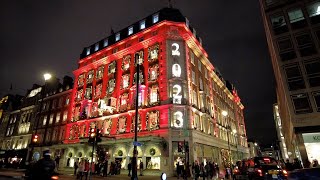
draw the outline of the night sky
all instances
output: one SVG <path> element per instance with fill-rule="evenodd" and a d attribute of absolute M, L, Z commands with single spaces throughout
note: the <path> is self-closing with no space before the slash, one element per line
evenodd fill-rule
<path fill-rule="evenodd" d="M 42 76 L 44 72 L 52 73 L 61 79 L 65 74 L 73 77 L 72 71 L 76 69 L 78 60 L 83 47 L 91 45 L 109 35 L 111 27 L 115 32 L 141 19 L 166 6 L 168 0 L 119 0 L 115 1 L 99 0 L 56 0 L 52 1 L 38 0 L 7 0 L 1 1 L 0 12 L 0 52 L 1 56 L 0 75 L 0 96 L 8 93 L 11 83 L 13 88 L 12 93 L 25 94 L 27 89 L 31 88 L 33 83 L 43 83 Z M 203 45 L 215 67 L 219 69 L 225 79 L 230 80 L 236 87 L 245 108 L 245 115 L 248 138 L 255 138 L 258 142 L 269 143 L 275 138 L 275 129 L 273 120 L 272 105 L 276 101 L 274 77 L 265 37 L 259 4 L 257 0 L 243 0 L 239 1 L 229 0 L 204 0 L 198 1 L 174 0 L 173 6 L 179 9 L 188 19 L 203 40 Z"/>

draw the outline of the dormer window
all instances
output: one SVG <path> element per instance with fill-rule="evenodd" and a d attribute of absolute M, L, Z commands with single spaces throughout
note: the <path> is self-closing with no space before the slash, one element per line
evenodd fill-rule
<path fill-rule="evenodd" d="M 159 14 L 157 13 L 158 14 L 154 14 L 152 20 L 153 18 L 153 23 L 157 23 L 159 20 Z"/>
<path fill-rule="evenodd" d="M 90 53 L 90 47 L 86 48 L 86 55 L 89 55 Z"/>
<path fill-rule="evenodd" d="M 120 33 L 117 33 L 115 39 L 115 41 L 119 41 L 120 39 Z"/>
<path fill-rule="evenodd" d="M 133 33 L 133 26 L 132 26 L 128 28 L 128 35 L 134 34 Z"/>
<path fill-rule="evenodd" d="M 103 45 L 104 47 L 108 46 L 108 39 L 105 39 Z"/>
<path fill-rule="evenodd" d="M 95 51 L 98 51 L 99 49 L 99 44 L 97 42 L 95 45 Z"/>
<path fill-rule="evenodd" d="M 143 21 L 140 21 L 140 27 L 139 25 L 140 29 L 140 30 L 145 29 L 145 20 L 141 20 Z"/>

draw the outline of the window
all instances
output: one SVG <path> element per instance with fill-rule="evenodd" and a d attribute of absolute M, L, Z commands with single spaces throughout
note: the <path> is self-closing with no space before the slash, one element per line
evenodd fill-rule
<path fill-rule="evenodd" d="M 195 84 L 195 73 L 192 69 L 192 83 Z"/>
<path fill-rule="evenodd" d="M 115 79 L 110 79 L 108 82 L 108 93 L 112 93 L 114 91 L 115 87 Z"/>
<path fill-rule="evenodd" d="M 292 10 L 288 12 L 288 16 L 289 16 L 290 23 L 294 23 L 305 19 L 303 15 L 303 13 L 301 9 L 294 9 L 296 10 Z"/>
<path fill-rule="evenodd" d="M 59 97 L 58 107 L 62 107 L 63 101 L 63 97 L 61 97 L 60 99 Z"/>
<path fill-rule="evenodd" d="M 94 76 L 94 70 L 90 70 L 87 74 L 87 84 L 92 83 Z"/>
<path fill-rule="evenodd" d="M 288 83 L 288 87 L 290 91 L 297 90 L 305 88 L 305 84 L 302 76 L 301 73 L 299 66 L 299 64 L 294 64 L 285 67 L 285 71 L 287 78 Z"/>
<path fill-rule="evenodd" d="M 288 28 L 286 24 L 285 19 L 283 15 L 276 15 L 271 17 L 271 22 L 274 33 L 277 35 L 288 31 Z"/>
<path fill-rule="evenodd" d="M 131 60 L 131 55 L 127 55 L 123 57 L 122 65 L 122 69 L 125 71 L 129 69 Z"/>
<path fill-rule="evenodd" d="M 116 61 L 113 61 L 113 62 L 109 64 L 108 69 L 108 74 L 111 74 L 116 72 Z"/>
<path fill-rule="evenodd" d="M 67 97 L 65 103 L 65 105 L 69 105 L 70 99 L 71 98 Z"/>
<path fill-rule="evenodd" d="M 127 75 L 123 75 L 122 78 L 121 89 L 125 89 L 129 87 L 130 80 L 129 82 L 130 78 L 130 74 L 125 74 Z"/>
<path fill-rule="evenodd" d="M 154 14 L 152 17 L 153 21 L 151 22 L 156 23 L 159 21 L 159 14 L 157 13 L 158 14 Z"/>
<path fill-rule="evenodd" d="M 141 20 L 143 21 L 140 21 L 140 27 L 139 25 L 140 29 L 140 30 L 145 29 L 145 20 Z"/>
<path fill-rule="evenodd" d="M 57 100 L 55 98 L 52 103 L 52 109 L 56 108 Z"/>
<path fill-rule="evenodd" d="M 56 115 L 56 123 L 59 123 L 60 119 L 60 113 L 59 111 Z"/>
<path fill-rule="evenodd" d="M 119 41 L 120 39 L 120 33 L 117 33 L 115 37 L 115 41 Z"/>
<path fill-rule="evenodd" d="M 158 87 L 159 86 L 155 85 L 151 87 L 150 90 L 150 105 L 153 105 L 154 103 L 158 103 L 159 99 L 158 92 Z"/>
<path fill-rule="evenodd" d="M 133 26 L 132 26 L 128 28 L 128 35 L 134 34 L 133 33 Z"/>
<path fill-rule="evenodd" d="M 202 64 L 200 60 L 198 60 L 198 69 L 201 73 L 201 66 Z"/>
<path fill-rule="evenodd" d="M 90 53 L 90 47 L 86 48 L 86 55 L 89 55 Z"/>
<path fill-rule="evenodd" d="M 289 60 L 294 59 L 296 58 L 296 54 L 294 49 L 293 46 L 292 42 L 290 38 L 286 39 L 279 39 L 278 41 L 279 55 L 282 61 L 286 61 Z"/>
<path fill-rule="evenodd" d="M 200 118 L 198 114 L 194 114 L 194 117 L 193 128 L 196 129 L 200 130 L 200 126 L 201 128 L 200 123 Z"/>
<path fill-rule="evenodd" d="M 82 75 L 79 75 L 78 80 L 78 87 L 85 85 L 84 84 L 84 74 L 80 74 Z"/>
<path fill-rule="evenodd" d="M 300 53 L 300 54 L 302 57 L 312 55 L 317 53 L 317 52 L 314 45 L 313 41 L 310 34 L 304 34 L 302 35 L 298 35 L 297 34 L 296 39 Z"/>
<path fill-rule="evenodd" d="M 199 80 L 199 86 L 201 92 L 203 89 L 203 82 L 201 78 Z"/>
<path fill-rule="evenodd" d="M 205 77 L 207 80 L 208 76 L 208 71 L 205 67 L 204 71 L 205 73 Z"/>
<path fill-rule="evenodd" d="M 45 126 L 47 122 L 47 116 L 44 116 L 43 119 L 43 126 Z"/>
<path fill-rule="evenodd" d="M 63 114 L 63 121 L 66 121 L 67 120 L 68 112 L 66 109 Z"/>
<path fill-rule="evenodd" d="M 304 63 L 306 72 L 310 87 L 313 87 L 320 86 L 320 60 L 312 60 L 314 61 L 309 61 Z"/>
<path fill-rule="evenodd" d="M 104 39 L 103 45 L 104 47 L 108 46 L 108 39 Z"/>
<path fill-rule="evenodd" d="M 197 93 L 194 89 L 192 92 L 192 103 L 197 106 L 198 102 L 197 97 Z"/>
<path fill-rule="evenodd" d="M 314 92 L 313 95 L 315 103 L 317 107 L 317 111 L 320 112 L 320 92 Z"/>
<path fill-rule="evenodd" d="M 91 99 L 92 97 L 92 86 L 88 86 L 86 89 L 85 96 L 86 99 Z"/>
<path fill-rule="evenodd" d="M 194 60 L 194 56 L 193 52 L 190 51 L 190 59 L 192 64 L 194 65 L 195 64 Z"/>
<path fill-rule="evenodd" d="M 310 103 L 309 98 L 307 94 L 298 94 L 294 95 L 291 95 L 291 99 L 292 99 L 295 112 L 297 114 L 311 113 L 312 111 L 312 109 Z"/>
<path fill-rule="evenodd" d="M 159 66 L 157 65 L 155 65 L 149 68 L 149 81 L 154 81 L 158 79 L 158 70 Z"/>
<path fill-rule="evenodd" d="M 101 96 L 102 88 L 102 83 L 101 83 L 97 85 L 96 84 L 95 93 L 95 97 L 98 98 Z"/>
<path fill-rule="evenodd" d="M 99 66 L 96 72 L 96 76 L 97 80 L 99 80 L 103 78 L 104 66 L 100 66 L 100 68 Z"/>
<path fill-rule="evenodd" d="M 148 48 L 148 61 L 151 62 L 152 62 L 158 59 L 159 48 L 159 44 L 156 44 Z"/>
<path fill-rule="evenodd" d="M 137 63 L 141 65 L 142 63 L 143 65 L 144 59 L 144 52 L 145 51 L 141 50 L 135 53 L 135 66 Z"/>
<path fill-rule="evenodd" d="M 121 112 L 125 111 L 126 110 L 127 110 L 128 101 L 128 97 L 129 97 L 128 93 L 124 93 L 120 98 L 120 107 L 119 107 Z"/>
<path fill-rule="evenodd" d="M 314 24 L 319 23 L 320 21 L 320 2 L 316 2 L 307 6 L 307 11 L 311 20 L 311 23 Z"/>
<path fill-rule="evenodd" d="M 99 43 L 96 43 L 95 46 L 95 51 L 98 51 L 99 49 Z"/>
<path fill-rule="evenodd" d="M 53 119 L 54 115 L 52 114 L 50 115 L 49 124 L 52 124 L 53 123 Z"/>

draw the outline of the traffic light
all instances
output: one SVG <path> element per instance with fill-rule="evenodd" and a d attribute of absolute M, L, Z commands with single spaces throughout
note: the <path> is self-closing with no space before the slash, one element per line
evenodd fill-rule
<path fill-rule="evenodd" d="M 183 146 L 182 142 L 178 142 L 178 152 L 183 152 Z"/>
<path fill-rule="evenodd" d="M 88 142 L 91 143 L 95 142 L 96 134 L 96 129 L 95 128 L 91 128 L 89 134 L 89 138 Z"/>
<path fill-rule="evenodd" d="M 97 143 L 102 141 L 101 136 L 102 138 L 102 131 L 98 129 L 97 128 L 97 132 L 96 141 Z"/>
<path fill-rule="evenodd" d="M 189 148 L 188 141 L 184 141 L 185 152 L 189 152 Z"/>
<path fill-rule="evenodd" d="M 35 134 L 32 139 L 32 141 L 33 143 L 37 143 L 38 141 L 38 135 Z"/>

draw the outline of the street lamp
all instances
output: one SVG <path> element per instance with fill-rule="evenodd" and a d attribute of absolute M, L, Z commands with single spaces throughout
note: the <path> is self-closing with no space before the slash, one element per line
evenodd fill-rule
<path fill-rule="evenodd" d="M 48 73 L 44 73 L 46 74 L 43 74 L 43 77 L 45 82 L 41 90 L 40 99 L 41 97 L 40 106 L 39 104 L 38 114 L 36 116 L 36 120 L 35 133 L 34 135 L 36 136 L 31 136 L 32 140 L 31 138 L 31 143 L 32 143 L 30 152 L 29 156 L 29 160 L 28 162 L 30 163 L 32 159 L 34 148 L 35 144 L 34 143 L 38 142 L 38 137 L 37 132 L 39 124 L 41 112 L 42 112 L 43 100 L 45 96 L 46 86 L 47 81 L 51 79 L 52 75 Z M 37 137 L 37 141 L 33 141 L 33 137 Z"/>

